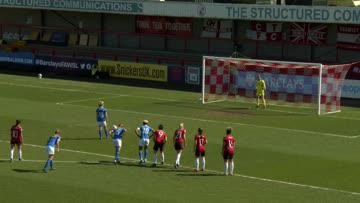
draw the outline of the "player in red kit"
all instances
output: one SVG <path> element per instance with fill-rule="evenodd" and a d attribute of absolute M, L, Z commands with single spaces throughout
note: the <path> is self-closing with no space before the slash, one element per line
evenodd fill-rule
<path fill-rule="evenodd" d="M 196 156 L 195 167 L 195 171 L 199 171 L 199 160 L 201 157 L 202 161 L 202 169 L 200 170 L 204 171 L 205 169 L 205 146 L 207 142 L 206 136 L 203 132 L 203 129 L 199 128 L 198 130 L 198 134 L 196 136 L 195 134 L 194 144 L 195 158 Z"/>
<path fill-rule="evenodd" d="M 15 145 L 17 145 L 18 149 L 19 162 L 20 161 L 22 160 L 22 148 L 23 136 L 22 134 L 23 130 L 21 126 L 20 127 L 21 122 L 20 120 L 16 120 L 16 124 L 15 125 L 11 127 L 10 134 L 10 143 L 11 147 L 10 156 L 10 161 L 13 161 L 14 152 L 15 148 Z"/>
<path fill-rule="evenodd" d="M 157 153 L 160 149 L 161 157 L 161 163 L 163 166 L 165 157 L 164 154 L 164 148 L 165 144 L 167 141 L 167 135 L 165 131 L 163 130 L 163 126 L 164 125 L 160 124 L 157 130 L 153 133 L 154 145 L 154 155 L 153 166 L 156 166 L 157 164 Z"/>
<path fill-rule="evenodd" d="M 177 154 L 176 156 L 176 160 L 174 166 L 176 168 L 178 168 L 180 165 L 180 160 L 182 152 L 186 145 L 186 130 L 184 127 L 184 123 L 180 123 L 179 126 L 179 128 L 175 131 L 173 139 L 174 146 Z"/>
<path fill-rule="evenodd" d="M 232 128 L 228 127 L 227 129 L 226 127 L 226 135 L 223 139 L 222 153 L 224 160 L 224 175 L 228 175 L 230 173 L 230 175 L 233 175 L 234 169 L 234 163 L 233 158 L 235 151 L 235 147 L 236 141 L 234 137 L 232 135 Z M 229 164 L 230 166 L 230 171 L 229 168 Z M 229 173 L 228 172 L 229 170 Z"/>

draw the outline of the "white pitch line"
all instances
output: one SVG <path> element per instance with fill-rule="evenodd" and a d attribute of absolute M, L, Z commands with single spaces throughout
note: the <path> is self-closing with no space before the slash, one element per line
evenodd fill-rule
<path fill-rule="evenodd" d="M 324 187 L 309 185 L 290 182 L 284 181 L 258 177 L 240 174 L 235 173 L 234 176 L 240 177 L 253 180 L 267 182 L 281 184 L 297 187 L 307 188 L 309 189 L 318 190 L 348 194 L 356 196 L 360 196 L 360 192 L 355 192 L 337 189 Z M 113 158 L 114 156 L 104 154 L 89 152 L 76 150 L 68 149 L 61 149 L 61 151 L 65 151 L 69 152 L 76 153 L 91 155 L 110 158 Z M 24 144 L 25 146 L 29 146 L 39 148 L 45 148 L 44 146 L 31 144 Z M 204 171 L 219 174 L 223 174 L 223 172 L 214 170 L 206 170 Z M 134 162 L 138 161 L 137 159 L 122 157 L 120 158 Z M 73 163 L 82 163 L 86 162 L 93 163 L 90 161 L 74 161 Z M 192 170 L 193 168 L 194 167 L 182 166 L 182 168 L 188 169 Z M 0 140 L 0 142 L 5 142 L 7 143 L 9 141 Z M 71 163 L 70 161 L 61 161 L 64 163 L 69 162 L 67 163 Z M 172 167 L 172 165 L 170 164 L 164 164 L 167 166 Z M 59 161 L 54 161 L 57 162 L 61 162 Z M 39 160 L 35 160 L 33 161 L 37 161 Z"/>
<path fill-rule="evenodd" d="M 321 135 L 340 138 L 351 139 L 357 138 L 356 136 L 344 135 L 329 133 L 319 132 L 306 130 L 294 129 L 276 127 L 260 125 L 250 124 L 246 123 L 232 122 L 216 120 L 205 119 L 189 117 L 181 116 L 177 116 L 166 114 L 151 113 L 134 111 L 119 109 L 112 109 L 108 108 L 108 110 L 116 111 L 121 112 L 144 115 L 157 116 L 169 118 L 182 119 L 204 122 L 217 123 L 221 123 L 229 125 L 236 125 L 247 126 L 256 128 L 260 128 L 276 130 L 280 130 L 290 132 L 296 132 L 310 134 Z M 83 108 L 92 109 L 92 107 L 73 104 L 67 104 L 65 105 Z"/>

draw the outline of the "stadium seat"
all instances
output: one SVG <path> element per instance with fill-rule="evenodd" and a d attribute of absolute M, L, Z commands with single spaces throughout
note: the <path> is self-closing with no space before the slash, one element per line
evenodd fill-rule
<path fill-rule="evenodd" d="M 79 39 L 78 33 L 70 33 L 69 37 L 68 44 L 74 46 L 78 44 L 78 37 Z"/>
<path fill-rule="evenodd" d="M 88 44 L 89 39 L 89 35 L 87 34 L 82 34 L 80 35 L 79 44 L 81 46 L 87 46 Z"/>
<path fill-rule="evenodd" d="M 52 34 L 52 32 L 49 32 L 45 31 L 42 36 L 41 41 L 48 42 L 50 41 Z"/>
<path fill-rule="evenodd" d="M 90 34 L 89 37 L 89 41 L 88 46 L 92 47 L 96 47 L 98 44 L 98 34 Z"/>

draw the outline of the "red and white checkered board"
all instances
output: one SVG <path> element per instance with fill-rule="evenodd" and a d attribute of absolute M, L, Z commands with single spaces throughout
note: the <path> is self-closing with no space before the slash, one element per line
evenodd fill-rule
<path fill-rule="evenodd" d="M 205 91 L 207 94 L 224 95 L 224 94 L 231 95 L 235 94 L 245 97 L 255 97 L 255 90 L 236 88 L 236 93 L 230 91 L 235 84 L 234 83 L 236 75 L 238 71 L 252 71 L 262 73 L 266 72 L 274 74 L 298 75 L 309 76 L 319 76 L 319 66 L 313 65 L 306 65 L 291 63 L 274 63 L 263 61 L 242 60 L 240 61 L 228 59 L 206 58 L 205 61 Z M 323 111 L 328 112 L 341 109 L 340 108 L 341 86 L 347 72 L 351 66 L 351 64 L 345 64 L 347 65 L 323 66 L 322 80 L 321 103 L 323 107 Z M 291 102 L 316 103 L 318 98 L 316 94 L 301 94 L 281 92 L 270 91 L 268 97 L 273 100 L 279 100 Z M 317 89 L 319 84 L 313 83 L 313 88 Z M 238 70 L 236 71 L 230 71 L 232 70 Z"/>

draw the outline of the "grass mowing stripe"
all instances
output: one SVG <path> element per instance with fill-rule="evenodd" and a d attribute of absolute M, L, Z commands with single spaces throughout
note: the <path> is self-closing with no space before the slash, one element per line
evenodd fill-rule
<path fill-rule="evenodd" d="M 102 92 L 97 92 L 78 89 L 58 88 L 42 86 L 31 85 L 25 84 L 19 84 L 7 82 L 0 82 L 0 84 L 12 86 L 28 87 L 32 88 L 36 88 L 54 90 L 73 92 L 90 93 L 102 95 L 108 95 L 119 96 L 143 99 L 149 99 L 163 101 L 178 101 L 180 100 L 155 97 L 142 96 L 132 95 L 125 95 L 117 94 L 106 92 L 100 91 Z M 360 118 L 352 117 L 337 116 L 331 115 L 321 115 L 327 118 L 337 119 L 354 120 L 360 120 Z M 285 113 L 294 114 L 302 114 L 306 115 L 311 113 L 298 112 L 294 111 L 278 110 L 272 109 L 267 109 L 267 111 L 281 112 Z M 292 107 L 294 106 L 286 105 L 275 105 L 277 104 L 271 106 L 288 107 Z M 73 103 L 73 101 L 65 101 L 63 102 L 58 102 L 61 103 Z M 293 107 L 296 108 L 311 108 L 309 107 Z M 51 83 L 51 82 L 47 84 L 52 84 L 56 85 L 56 83 Z M 249 102 L 238 102 L 241 103 L 251 103 Z"/>
<path fill-rule="evenodd" d="M 43 163 L 47 160 L 43 159 L 45 160 L 38 160 L 24 159 L 20 161 L 14 160 L 15 163 L 15 161 L 18 162 L 28 162 Z M 81 163 L 81 161 L 73 161 L 59 160 L 54 161 L 57 163 Z M 5 159 L 1 158 L 0 161 L 9 161 L 10 163 L 9 159 Z"/>
<path fill-rule="evenodd" d="M 90 98 L 84 99 L 75 100 L 67 101 L 57 102 L 57 104 L 66 104 L 75 103 L 87 101 L 100 100 L 108 99 L 112 99 L 122 97 L 126 97 L 130 95 L 117 95 L 119 96 L 105 97 Z"/>
<path fill-rule="evenodd" d="M 305 130 L 296 129 L 284 128 L 268 126 L 251 124 L 246 123 L 232 122 L 216 120 L 212 120 L 206 119 L 196 118 L 181 116 L 168 115 L 155 113 L 142 112 L 119 109 L 108 108 L 108 110 L 134 114 L 146 115 L 164 117 L 168 118 L 183 119 L 205 122 L 217 123 L 221 123 L 229 125 L 237 125 L 253 127 L 268 129 L 275 130 L 280 130 L 290 132 L 296 132 L 309 134 L 322 135 L 326 136 L 342 138 L 349 139 L 353 139 L 357 138 L 357 136 L 349 135 L 343 135 L 330 133 L 320 132 Z M 93 109 L 93 107 L 86 106 L 73 104 L 64 104 L 56 103 L 56 105 L 71 106 L 89 109 Z"/>
<path fill-rule="evenodd" d="M 173 99 L 162 98 L 156 97 L 141 96 L 133 95 L 127 95 L 117 94 L 106 92 L 97 92 L 84 90 L 78 89 L 59 88 L 52 87 L 40 86 L 24 84 L 19 84 L 7 82 L 0 82 L 0 84 L 11 86 L 25 87 L 34 88 L 45 89 L 62 91 L 71 92 L 75 92 L 88 93 L 102 95 L 109 95 L 127 97 L 125 96 L 129 97 L 143 99 L 149 99 L 163 101 L 177 101 L 179 100 Z"/>
<path fill-rule="evenodd" d="M 338 189 L 322 187 L 318 186 L 309 185 L 290 182 L 270 179 L 251 176 L 240 174 L 234 174 L 234 176 L 249 179 L 258 181 L 269 182 L 279 184 L 283 184 L 296 187 L 309 188 L 309 189 L 326 191 L 342 193 L 356 196 L 360 196 L 360 192 L 355 192 Z M 104 154 L 89 152 L 76 150 L 68 149 L 65 148 L 60 150 L 69 152 L 98 156 L 102 157 L 113 158 L 113 156 Z M 206 169 L 205 172 L 207 172 L 219 174 L 223 174 L 223 172 L 214 170 L 210 170 Z M 29 146 L 39 148 L 44 148 L 44 146 L 32 144 L 24 144 L 25 146 Z M 139 161 L 137 159 L 122 157 L 120 158 L 130 161 L 135 162 Z M 192 170 L 193 168 L 194 167 L 183 166 L 181 167 L 187 169 Z M 0 140 L 0 142 L 7 143 L 8 143 L 8 141 Z M 165 164 L 166 166 L 171 167 L 173 166 L 169 164 Z M 34 162 L 39 160 L 33 160 Z M 81 161 L 77 163 L 83 163 Z M 57 162 L 61 162 L 59 161 L 54 161 Z M 65 163 L 65 161 L 62 162 Z"/>

